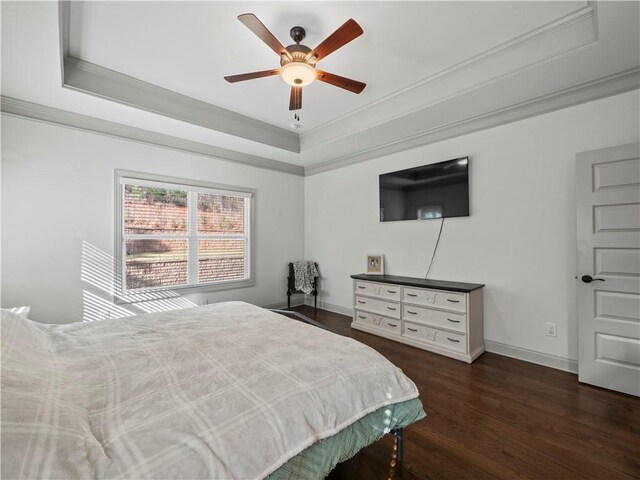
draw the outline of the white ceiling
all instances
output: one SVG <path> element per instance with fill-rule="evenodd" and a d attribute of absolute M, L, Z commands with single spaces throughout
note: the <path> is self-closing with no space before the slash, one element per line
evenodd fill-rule
<path fill-rule="evenodd" d="M 638 87 L 640 60 L 640 2 L 487 2 L 481 1 L 429 2 L 71 2 L 68 41 L 62 43 L 58 2 L 1 2 L 1 6 L 2 28 L 2 96 L 46 106 L 238 153 L 235 160 L 253 155 L 253 161 L 282 162 L 315 170 L 358 161 Z M 349 18 L 354 18 L 365 29 L 363 35 L 319 63 L 321 69 L 368 83 L 360 96 L 317 81 L 304 89 L 301 132 L 288 129 L 293 117 L 288 110 L 288 86 L 278 78 L 264 78 L 236 84 L 225 83 L 223 76 L 277 67 L 278 57 L 236 19 L 238 13 L 254 12 L 286 46 L 290 27 L 299 24 L 309 31 L 304 43 L 315 46 Z M 120 93 L 125 87 L 117 82 L 121 73 L 206 103 L 184 115 L 171 114 L 166 98 L 144 89 L 127 101 Z M 75 86 L 62 77 L 61 44 L 67 44 L 70 55 L 113 72 L 113 76 L 91 78 L 102 90 Z M 252 129 L 215 127 L 230 118 L 239 125 L 250 124 Z M 296 148 L 283 148 L 280 140 L 295 141 Z M 238 113 L 232 118 L 223 114 L 218 106 Z"/>
<path fill-rule="evenodd" d="M 236 19 L 240 13 L 255 13 L 285 46 L 294 43 L 289 36 L 290 27 L 301 25 L 308 31 L 303 43 L 313 48 L 349 18 L 355 19 L 364 29 L 363 35 L 319 63 L 323 70 L 365 82 L 368 86 L 360 96 L 317 81 L 303 90 L 302 128 L 311 129 L 389 95 L 416 82 L 583 7 L 580 2 L 525 2 L 511 3 L 487 2 L 223 2 L 74 2 L 71 9 L 70 54 L 79 58 L 221 107 L 285 128 L 292 122 L 292 114 L 288 109 L 290 88 L 275 76 L 236 84 L 228 84 L 222 76 L 276 68 L 280 65 L 278 56 Z"/>

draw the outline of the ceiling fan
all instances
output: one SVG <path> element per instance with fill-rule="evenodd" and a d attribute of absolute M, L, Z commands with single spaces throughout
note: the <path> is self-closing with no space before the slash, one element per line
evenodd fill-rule
<path fill-rule="evenodd" d="M 278 75 L 291 86 L 289 110 L 300 110 L 302 106 L 302 87 L 308 85 L 317 79 L 321 81 L 358 94 L 365 88 L 366 84 L 358 81 L 336 75 L 316 69 L 317 62 L 361 35 L 364 30 L 351 18 L 316 47 L 312 49 L 300 43 L 306 36 L 305 29 L 297 25 L 290 30 L 290 35 L 295 43 L 285 48 L 253 13 L 238 15 L 238 19 L 279 55 L 281 68 L 223 77 L 230 83 L 271 76 Z"/>

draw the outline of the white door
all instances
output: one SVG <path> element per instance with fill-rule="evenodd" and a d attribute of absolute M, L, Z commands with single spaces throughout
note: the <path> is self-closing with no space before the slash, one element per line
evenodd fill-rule
<path fill-rule="evenodd" d="M 640 396 L 640 143 L 621 146 L 577 154 L 577 201 L 578 283 L 579 381 L 630 394 Z"/>

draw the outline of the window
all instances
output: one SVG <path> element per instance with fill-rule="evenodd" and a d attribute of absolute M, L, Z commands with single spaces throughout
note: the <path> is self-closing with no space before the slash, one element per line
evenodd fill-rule
<path fill-rule="evenodd" d="M 123 292 L 145 291 L 158 289 L 203 286 L 230 288 L 252 285 L 251 221 L 253 190 L 209 184 L 201 182 L 117 171 L 117 224 L 119 252 L 119 266 Z"/>

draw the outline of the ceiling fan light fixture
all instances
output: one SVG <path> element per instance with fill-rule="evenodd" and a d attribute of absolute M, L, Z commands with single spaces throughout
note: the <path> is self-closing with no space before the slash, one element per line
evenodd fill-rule
<path fill-rule="evenodd" d="M 311 84 L 316 78 L 316 70 L 310 65 L 303 62 L 295 61 L 283 65 L 280 71 L 281 78 L 288 84 L 295 87 L 301 87 Z"/>

